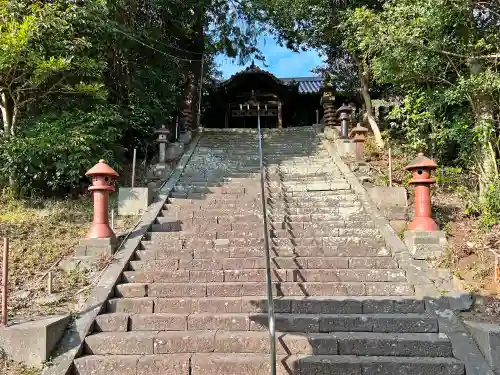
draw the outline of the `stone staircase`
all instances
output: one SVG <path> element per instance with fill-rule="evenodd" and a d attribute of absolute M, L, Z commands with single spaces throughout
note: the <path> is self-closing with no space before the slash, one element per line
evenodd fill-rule
<path fill-rule="evenodd" d="M 83 356 L 75 360 L 74 373 L 81 375 L 237 375 L 270 375 L 269 342 L 259 167 L 256 133 L 206 132 L 203 136 L 163 212 L 131 262 L 107 307 L 107 312 L 97 317 L 94 332 L 86 338 Z M 277 337 L 278 375 L 313 375 L 329 374 L 344 375 L 465 375 L 464 365 L 453 358 L 451 342 L 445 334 L 440 333 L 437 318 L 426 312 L 425 303 L 414 296 L 414 287 L 407 280 L 405 272 L 384 245 L 383 239 L 339 170 L 310 128 L 266 132 L 264 142 L 268 212 Z"/>

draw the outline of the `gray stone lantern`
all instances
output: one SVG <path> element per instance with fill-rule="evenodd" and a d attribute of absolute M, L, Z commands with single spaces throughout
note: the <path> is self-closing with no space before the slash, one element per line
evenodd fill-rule
<path fill-rule="evenodd" d="M 343 105 L 336 111 L 338 115 L 339 113 L 339 117 L 341 121 L 341 127 L 340 138 L 344 139 L 348 139 L 349 137 L 349 128 L 350 116 L 353 111 L 353 108 L 349 106 Z"/>
<path fill-rule="evenodd" d="M 170 130 L 166 128 L 164 124 L 163 124 L 161 128 L 156 130 L 154 133 L 158 135 L 157 142 L 159 145 L 159 160 L 158 164 L 162 165 L 166 164 L 167 160 L 166 159 L 166 152 L 168 143 L 168 139 L 170 135 Z"/>

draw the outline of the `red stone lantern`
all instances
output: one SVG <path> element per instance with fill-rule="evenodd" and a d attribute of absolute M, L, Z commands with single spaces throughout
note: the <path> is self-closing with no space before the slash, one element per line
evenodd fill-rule
<path fill-rule="evenodd" d="M 417 158 L 414 159 L 405 169 L 412 173 L 412 178 L 409 182 L 410 184 L 415 185 L 415 216 L 413 221 L 408 226 L 408 230 L 415 231 L 434 231 L 438 230 L 438 226 L 431 216 L 431 207 L 430 186 L 436 182 L 436 179 L 431 177 L 431 172 L 438 167 L 436 163 L 429 158 L 425 157 L 423 153 L 419 153 Z"/>
<path fill-rule="evenodd" d="M 85 175 L 92 178 L 92 184 L 89 188 L 89 192 L 93 193 L 94 210 L 93 223 L 87 235 L 87 239 L 92 239 L 115 238 L 115 234 L 109 225 L 109 216 L 108 212 L 109 198 L 109 193 L 115 191 L 114 184 L 114 180 L 119 176 L 117 172 L 108 165 L 101 159 L 98 164 L 91 168 Z"/>
<path fill-rule="evenodd" d="M 364 143 L 366 139 L 366 136 L 368 132 L 368 129 L 364 127 L 359 123 L 350 131 L 349 135 L 356 146 L 356 160 L 358 161 L 362 161 L 363 157 L 364 147 Z"/>

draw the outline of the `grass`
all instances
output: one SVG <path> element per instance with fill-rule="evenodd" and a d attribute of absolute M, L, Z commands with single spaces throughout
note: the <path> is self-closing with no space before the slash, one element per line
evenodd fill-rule
<path fill-rule="evenodd" d="M 101 274 L 101 270 L 109 264 L 107 259 L 97 259 L 90 270 L 79 269 L 68 271 L 55 265 L 70 258 L 80 239 L 84 237 L 90 226 L 92 219 L 92 202 L 90 196 L 82 196 L 77 199 L 43 199 L 21 200 L 0 194 L 0 238 L 8 237 L 10 241 L 9 264 L 9 320 L 13 317 L 31 318 L 43 315 L 75 312 L 81 308 L 92 289 L 92 282 Z M 9 360 L 0 354 L 0 374 L 11 375 L 38 375 L 42 371 Z M 115 232 L 119 233 L 131 228 L 138 219 L 133 217 L 118 217 L 115 221 Z M 52 268 L 53 290 L 52 301 L 41 301 L 40 298 L 48 297 L 47 288 L 47 277 L 42 277 Z M 112 194 L 109 205 L 116 207 L 116 194 Z M 3 246 L 3 239 L 0 244 L 0 253 Z"/>
<path fill-rule="evenodd" d="M 10 241 L 9 266 L 9 316 L 19 316 L 26 317 L 76 311 L 82 306 L 89 291 L 74 294 L 91 283 L 93 278 L 98 274 L 103 262 L 96 262 L 95 269 L 86 270 L 82 269 L 67 271 L 53 265 L 72 256 L 75 247 L 88 230 L 92 219 L 92 203 L 89 196 L 83 196 L 77 199 L 18 200 L 7 196 L 0 196 L 0 237 L 8 237 Z M 39 297 L 47 297 L 47 278 L 42 277 L 52 268 L 54 301 L 39 301 Z M 116 232 L 129 227 L 136 219 L 117 219 L 115 225 Z"/>
<path fill-rule="evenodd" d="M 34 368 L 32 368 L 16 362 L 10 361 L 4 358 L 0 359 L 0 373 L 3 375 L 37 375 L 41 374 L 41 370 Z"/>

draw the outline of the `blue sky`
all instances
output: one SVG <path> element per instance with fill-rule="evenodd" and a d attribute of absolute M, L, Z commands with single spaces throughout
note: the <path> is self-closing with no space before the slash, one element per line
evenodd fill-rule
<path fill-rule="evenodd" d="M 311 70 L 322 64 L 322 60 L 316 51 L 309 51 L 297 53 L 291 51 L 285 47 L 282 47 L 277 44 L 274 38 L 268 35 L 263 35 L 259 40 L 258 47 L 262 52 L 266 59 L 267 68 L 261 61 L 254 62 L 260 67 L 272 73 L 279 78 L 309 76 L 313 76 Z M 219 56 L 216 60 L 219 65 L 219 68 L 222 72 L 225 80 L 235 73 L 243 69 L 250 64 L 243 66 L 238 65 L 237 62 L 224 56 Z"/>

